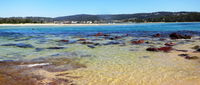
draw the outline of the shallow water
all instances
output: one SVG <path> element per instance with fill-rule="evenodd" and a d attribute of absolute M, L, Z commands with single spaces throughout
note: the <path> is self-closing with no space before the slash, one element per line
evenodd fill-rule
<path fill-rule="evenodd" d="M 44 79 L 38 80 L 44 84 L 51 81 L 57 85 L 59 85 L 59 80 L 62 84 L 71 83 L 81 85 L 151 85 L 199 85 L 200 83 L 199 67 L 200 67 L 199 59 L 193 60 L 187 60 L 177 55 L 185 52 L 174 51 L 168 53 L 162 52 L 150 52 L 146 51 L 146 48 L 151 47 L 163 47 L 165 43 L 169 42 L 178 43 L 173 48 L 181 50 L 188 50 L 187 54 L 199 57 L 200 53 L 193 53 L 194 49 L 191 48 L 196 45 L 200 45 L 200 23 L 151 23 L 147 24 L 116 25 L 102 26 L 0 26 L 0 61 L 2 61 L 0 67 L 3 68 L 8 64 L 9 69 L 16 69 L 11 66 L 19 66 L 20 69 L 17 68 L 17 70 L 23 70 L 28 76 L 29 70 L 26 70 L 20 68 L 31 68 L 27 66 L 34 66 L 30 71 L 35 70 L 30 74 L 45 73 L 47 75 L 43 75 Z M 168 35 L 174 32 L 185 35 L 192 35 L 194 38 L 187 40 L 171 40 Z M 146 42 L 142 44 L 131 44 L 130 41 L 143 40 Z M 59 75 L 61 73 L 68 73 L 73 77 L 66 76 L 57 77 L 54 75 Z M 161 37 L 152 37 L 152 35 L 156 34 L 161 33 Z M 98 33 L 107 34 L 102 36 L 97 36 Z M 1 71 L 0 80 L 1 82 L 1 73 L 8 73 Z M 17 63 L 22 61 L 26 63 Z M 163 41 L 159 40 L 161 39 L 166 39 Z M 13 75 L 12 71 L 9 75 Z M 40 68 L 42 64 L 44 67 Z M 9 84 L 9 82 L 5 84 Z M 68 80 L 61 80 L 66 79 Z"/>

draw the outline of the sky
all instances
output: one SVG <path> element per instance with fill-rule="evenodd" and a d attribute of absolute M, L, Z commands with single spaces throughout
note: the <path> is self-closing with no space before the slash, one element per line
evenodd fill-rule
<path fill-rule="evenodd" d="M 161 11 L 169 11 L 173 12 L 184 11 L 196 11 L 200 12 L 200 8 L 199 3 L 200 5 L 200 0 L 0 0 L 0 17 L 21 17 L 32 16 L 51 17 L 66 16 L 70 15 L 81 14 L 123 14 L 142 13 L 147 13 Z"/>

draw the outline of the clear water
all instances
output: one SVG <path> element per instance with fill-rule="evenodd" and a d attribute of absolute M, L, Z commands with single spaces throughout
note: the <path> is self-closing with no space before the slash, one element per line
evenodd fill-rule
<path fill-rule="evenodd" d="M 1 75 L 0 82 L 4 80 L 4 79 L 10 72 L 14 73 L 14 78 L 16 78 L 15 73 L 25 74 L 25 76 L 35 74 L 44 77 L 44 82 L 52 81 L 52 79 L 61 78 L 66 79 L 70 79 L 73 78 L 73 83 L 80 85 L 121 85 L 125 84 L 130 85 L 200 85 L 200 68 L 199 59 L 195 60 L 186 59 L 183 57 L 177 56 L 183 53 L 187 53 L 190 56 L 195 56 L 199 57 L 200 54 L 195 52 L 191 47 L 199 45 L 200 40 L 200 23 L 153 23 L 149 24 L 143 24 L 121 25 L 97 26 L 0 26 L 0 62 L 3 61 L 33 60 L 38 61 L 47 60 L 46 63 L 56 62 L 59 66 L 51 67 L 55 64 L 47 65 L 47 68 L 56 69 L 62 69 L 69 68 L 69 70 L 61 72 L 62 73 L 69 73 L 70 78 L 66 75 L 57 77 L 61 73 L 59 72 L 52 72 L 42 71 L 46 69 L 42 67 L 36 68 L 36 67 L 25 70 L 23 69 L 16 72 L 12 69 L 6 70 L 3 68 L 9 68 L 3 64 L 1 64 L 2 71 L 0 73 L 4 73 L 4 69 L 6 76 L 2 76 Z M 162 52 L 152 52 L 146 51 L 146 48 L 151 47 L 158 47 L 165 46 L 164 44 L 168 42 L 172 42 L 178 44 L 172 47 L 175 49 L 184 50 L 188 50 L 188 52 L 181 52 L 174 50 L 168 53 Z M 173 32 L 177 32 L 181 34 L 189 34 L 195 36 L 191 39 L 182 40 L 175 40 L 169 39 L 169 33 Z M 95 48 L 91 47 L 95 44 L 88 44 L 84 44 L 78 39 L 86 39 L 90 42 L 99 43 Z M 136 45 L 129 42 L 134 40 L 142 40 L 150 42 Z M 109 36 L 92 36 L 99 32 L 111 35 Z M 158 38 L 152 37 L 152 35 L 157 33 L 161 33 L 162 37 Z M 122 38 L 115 40 L 109 39 L 109 37 L 116 37 L 116 35 Z M 64 47 L 64 49 L 47 49 L 50 47 Z M 109 42 L 118 42 L 123 44 L 115 44 L 105 45 Z M 11 67 L 21 68 L 19 64 L 15 65 L 11 63 Z M 13 82 L 12 77 L 8 76 L 8 80 L 5 80 L 7 82 Z M 86 66 L 86 67 L 80 69 L 76 67 L 80 64 Z M 63 40 L 68 40 L 74 43 L 59 42 Z M 28 46 L 29 48 L 19 47 L 22 45 Z M 129 36 L 120 36 L 128 33 Z M 10 44 L 11 46 L 5 46 L 5 44 Z M 13 44 L 17 44 L 19 46 L 12 46 Z M 167 39 L 163 41 L 159 39 Z M 24 64 L 25 65 L 32 65 L 30 64 Z M 167 37 L 163 37 L 164 34 Z M 37 81 L 41 80 L 36 79 Z"/>
<path fill-rule="evenodd" d="M 148 24 L 141 24 L 123 25 L 118 25 L 100 26 L 1 26 L 0 29 L 0 36 L 6 33 L 12 33 L 29 34 L 57 34 L 74 35 L 86 35 L 99 32 L 110 33 L 131 33 L 137 35 L 141 34 L 140 33 L 145 35 L 157 32 L 159 33 L 160 32 L 165 33 L 170 32 L 181 31 L 185 31 L 185 33 L 190 33 L 191 31 L 194 33 L 199 34 L 200 32 L 200 23 L 150 23 Z M 181 33 L 183 32 L 179 32 Z"/>
<path fill-rule="evenodd" d="M 36 52 L 37 48 L 44 48 L 60 46 L 69 47 L 68 44 L 58 43 L 57 41 L 62 39 L 66 40 L 70 40 L 72 42 L 76 41 L 81 38 L 86 38 L 90 39 L 91 38 L 95 39 L 99 37 L 90 36 L 100 32 L 112 35 L 122 35 L 127 34 L 132 37 L 137 37 L 138 40 L 140 36 L 141 37 L 150 37 L 154 34 L 156 33 L 160 33 L 168 38 L 168 34 L 173 32 L 177 32 L 183 34 L 189 34 L 194 36 L 196 35 L 200 35 L 200 23 L 151 23 L 147 24 L 141 24 L 121 25 L 117 25 L 97 26 L 0 26 L 0 52 L 1 52 L 0 56 L 0 60 L 24 59 L 27 57 L 36 57 L 36 58 L 45 56 L 54 55 L 61 52 L 63 52 L 66 50 L 60 51 L 59 49 L 59 52 L 53 50 L 50 54 L 48 49 L 40 52 Z M 19 43 L 29 44 L 34 46 L 34 48 L 21 48 L 14 46 L 1 46 L 4 44 L 12 44 Z M 76 45 L 81 43 L 74 43 Z M 130 42 L 128 41 L 122 41 L 125 42 Z M 102 39 L 101 36 L 100 39 Z"/>

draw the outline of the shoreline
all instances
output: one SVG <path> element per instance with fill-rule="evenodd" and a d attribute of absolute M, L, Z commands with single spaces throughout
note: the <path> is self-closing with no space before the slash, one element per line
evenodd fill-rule
<path fill-rule="evenodd" d="M 0 24 L 0 26 L 100 26 L 113 25 L 129 25 L 129 23 L 123 23 L 117 24 L 119 23 L 115 24 L 57 24 L 51 23 L 39 24 L 30 23 L 26 24 Z M 130 24 L 134 24 L 136 23 L 132 23 Z"/>
<path fill-rule="evenodd" d="M 32 23 L 18 24 L 0 24 L 0 26 L 100 26 L 115 25 L 128 25 L 139 24 L 154 23 L 200 23 L 200 22 L 144 22 L 142 23 L 114 23 L 108 24 L 110 23 L 103 24 L 105 23 L 101 24 L 59 24 L 49 23 L 39 24 L 37 23 L 38 24 Z"/>

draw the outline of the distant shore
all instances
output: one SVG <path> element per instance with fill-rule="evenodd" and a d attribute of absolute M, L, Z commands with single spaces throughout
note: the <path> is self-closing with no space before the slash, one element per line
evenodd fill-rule
<path fill-rule="evenodd" d="M 95 24 L 62 24 L 48 23 L 41 23 L 43 24 L 36 23 L 32 23 L 18 24 L 0 24 L 0 26 L 92 26 L 107 25 L 127 25 L 136 24 L 151 23 L 200 23 L 198 22 L 143 22 L 141 23 L 109 23 Z"/>
<path fill-rule="evenodd" d="M 122 25 L 135 24 L 133 23 L 122 23 L 108 24 L 57 24 L 51 23 L 37 24 L 31 23 L 28 23 L 24 24 L 0 24 L 0 26 L 93 26 L 106 25 Z"/>

